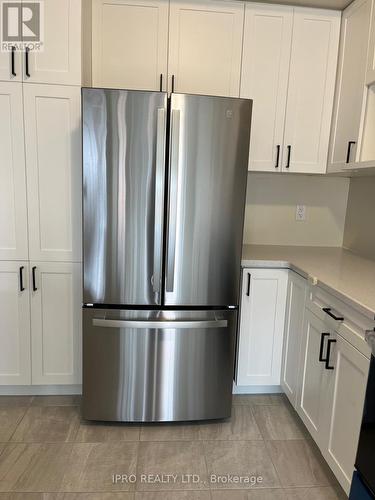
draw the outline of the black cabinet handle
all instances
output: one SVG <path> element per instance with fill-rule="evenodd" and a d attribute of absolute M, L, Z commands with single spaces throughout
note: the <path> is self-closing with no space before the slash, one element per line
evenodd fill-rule
<path fill-rule="evenodd" d="M 25 73 L 27 77 L 30 77 L 29 68 L 29 54 L 30 50 L 29 47 L 26 47 L 25 50 Z"/>
<path fill-rule="evenodd" d="M 279 168 L 280 152 L 280 145 L 277 145 L 277 150 L 276 163 L 275 167 L 276 169 Z"/>
<path fill-rule="evenodd" d="M 172 75 L 172 87 L 171 92 L 174 93 L 175 87 L 175 75 Z"/>
<path fill-rule="evenodd" d="M 349 141 L 348 144 L 347 154 L 346 161 L 347 164 L 350 163 L 351 150 L 352 146 L 356 144 L 356 141 Z"/>
<path fill-rule="evenodd" d="M 333 313 L 331 308 L 323 308 L 322 310 L 328 315 L 332 318 L 337 321 L 344 321 L 344 317 L 338 316 L 337 316 Z"/>
<path fill-rule="evenodd" d="M 248 276 L 247 289 L 246 296 L 250 296 L 250 292 L 251 280 L 251 275 L 252 274 L 248 273 L 247 272 Z"/>
<path fill-rule="evenodd" d="M 18 76 L 17 75 L 15 71 L 15 50 L 16 50 L 15 46 L 12 46 L 11 49 L 11 75 L 14 77 Z"/>
<path fill-rule="evenodd" d="M 20 266 L 19 271 L 19 278 L 20 290 L 22 293 L 25 289 L 23 281 L 23 274 L 24 266 Z"/>
<path fill-rule="evenodd" d="M 36 282 L 36 277 L 35 273 L 36 269 L 36 266 L 32 267 L 32 283 L 33 291 L 37 291 Z"/>
<path fill-rule="evenodd" d="M 334 370 L 334 366 L 330 366 L 329 364 L 330 360 L 331 348 L 332 344 L 337 342 L 336 339 L 329 339 L 327 343 L 327 358 L 326 360 L 325 369 L 330 370 Z"/>
<path fill-rule="evenodd" d="M 163 90 L 163 74 L 160 74 L 160 92 L 164 91 Z"/>
<path fill-rule="evenodd" d="M 321 337 L 319 355 L 319 361 L 322 362 L 326 362 L 327 360 L 327 359 L 323 357 L 324 343 L 325 338 L 330 336 L 330 333 L 326 332 L 322 333 L 321 332 Z"/>
<path fill-rule="evenodd" d="M 288 145 L 287 148 L 288 151 L 287 160 L 286 168 L 289 169 L 290 167 L 291 151 L 291 145 Z"/>

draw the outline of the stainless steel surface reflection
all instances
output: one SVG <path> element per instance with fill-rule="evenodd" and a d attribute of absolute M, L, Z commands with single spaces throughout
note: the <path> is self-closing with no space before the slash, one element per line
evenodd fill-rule
<path fill-rule="evenodd" d="M 149 305 L 161 303 L 161 279 L 163 216 L 166 116 L 167 98 L 165 93 L 141 92 L 128 92 L 116 90 L 83 89 L 83 159 L 84 211 L 84 303 L 121 304 L 138 304 Z"/>
<path fill-rule="evenodd" d="M 165 305 L 209 306 L 237 305 L 239 300 L 240 265 L 241 256 L 252 104 L 250 100 L 193 95 L 171 94 L 171 120 L 169 170 L 169 204 L 165 288 Z"/>
<path fill-rule="evenodd" d="M 84 309 L 83 408 L 83 416 L 87 419 L 137 422 L 148 421 L 183 421 L 230 417 L 231 409 L 234 351 L 237 311 L 136 311 L 93 309 Z"/>

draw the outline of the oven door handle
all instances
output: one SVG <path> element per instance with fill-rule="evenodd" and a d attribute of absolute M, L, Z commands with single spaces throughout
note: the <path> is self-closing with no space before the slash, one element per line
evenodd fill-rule
<path fill-rule="evenodd" d="M 227 328 L 228 324 L 228 321 L 224 319 L 216 320 L 186 321 L 173 321 L 145 320 L 124 320 L 104 319 L 94 318 L 92 322 L 93 326 L 109 328 L 123 328 L 146 329 L 193 329 L 216 328 Z"/>

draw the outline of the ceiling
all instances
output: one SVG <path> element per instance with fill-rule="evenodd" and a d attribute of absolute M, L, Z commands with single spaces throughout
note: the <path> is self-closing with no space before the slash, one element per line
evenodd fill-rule
<path fill-rule="evenodd" d="M 315 7 L 331 9 L 343 9 L 349 5 L 353 0 L 265 0 L 269 3 L 286 4 L 291 5 L 291 4 L 299 6 Z"/>

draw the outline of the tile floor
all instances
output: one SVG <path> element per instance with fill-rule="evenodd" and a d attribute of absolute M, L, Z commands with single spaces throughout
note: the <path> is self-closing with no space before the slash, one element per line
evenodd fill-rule
<path fill-rule="evenodd" d="M 345 497 L 294 411 L 284 396 L 278 395 L 234 396 L 232 420 L 227 422 L 180 425 L 124 425 L 92 424 L 81 420 L 79 406 L 80 400 L 78 396 L 42 397 L 0 397 L 0 500 L 236 500 L 337 500 Z M 212 477 L 229 475 L 242 476 L 241 482 L 228 484 L 213 482 Z M 135 476 L 138 481 L 127 480 L 113 481 L 113 474 Z M 147 475 L 163 475 L 164 483 L 158 483 Z M 249 477 L 257 481 L 255 485 L 248 484 Z"/>

